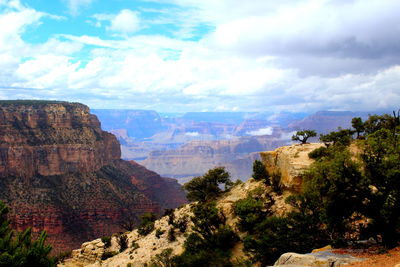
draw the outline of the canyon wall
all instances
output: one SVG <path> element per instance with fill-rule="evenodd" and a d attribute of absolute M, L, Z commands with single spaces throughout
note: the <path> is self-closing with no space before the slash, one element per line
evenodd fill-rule
<path fill-rule="evenodd" d="M 180 183 L 184 183 L 196 176 L 201 176 L 210 169 L 219 166 L 224 166 L 231 175 L 232 180 L 240 179 L 245 181 L 252 176 L 252 165 L 255 159 L 259 159 L 259 152 L 275 148 L 288 142 L 281 139 L 277 136 L 252 136 L 250 137 L 244 137 L 231 140 L 209 141 L 193 141 L 177 149 L 164 151 L 157 151 L 151 152 L 148 158 L 140 163 L 148 168 L 164 176 L 176 178 Z"/>
<path fill-rule="evenodd" d="M 91 114 L 87 106 L 77 103 L 38 101 L 0 101 L 0 189 L 0 198 L 11 208 L 10 219 L 14 228 L 21 230 L 31 226 L 35 233 L 45 229 L 49 235 L 49 241 L 54 247 L 54 253 L 75 248 L 84 241 L 121 231 L 121 224 L 127 220 L 135 220 L 137 216 L 145 212 L 160 212 L 164 209 L 178 206 L 186 202 L 184 194 L 175 180 L 163 178 L 134 162 L 120 160 L 120 145 L 114 135 L 102 131 L 97 117 Z"/>

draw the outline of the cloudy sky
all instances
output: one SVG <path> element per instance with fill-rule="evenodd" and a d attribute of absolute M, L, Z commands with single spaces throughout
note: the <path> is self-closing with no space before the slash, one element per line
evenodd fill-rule
<path fill-rule="evenodd" d="M 400 0 L 148 0 L 0 0 L 0 99 L 52 99 L 83 102 L 93 108 L 117 108 L 150 109 L 165 112 L 202 111 L 275 111 L 358 110 L 399 109 L 400 102 Z"/>

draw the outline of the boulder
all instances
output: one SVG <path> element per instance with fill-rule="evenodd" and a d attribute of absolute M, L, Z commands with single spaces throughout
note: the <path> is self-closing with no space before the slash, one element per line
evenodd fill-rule
<path fill-rule="evenodd" d="M 354 257 L 348 254 L 340 254 L 336 253 L 331 250 L 326 251 L 322 251 L 314 253 L 305 254 L 291 253 L 291 252 L 283 254 L 280 257 L 273 266 L 284 267 L 334 267 L 343 266 L 350 263 L 363 261 L 365 259 Z"/>

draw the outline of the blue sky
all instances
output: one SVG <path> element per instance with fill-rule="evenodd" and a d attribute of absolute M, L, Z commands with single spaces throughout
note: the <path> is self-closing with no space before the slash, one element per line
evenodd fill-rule
<path fill-rule="evenodd" d="M 208 111 L 276 111 L 359 110 L 398 109 L 400 101 L 400 7 L 399 0 L 253 0 L 249 1 L 229 0 L 106 0 L 0 0 L 0 99 L 53 99 L 82 102 L 93 108 L 115 108 L 152 109 L 163 112 Z"/>

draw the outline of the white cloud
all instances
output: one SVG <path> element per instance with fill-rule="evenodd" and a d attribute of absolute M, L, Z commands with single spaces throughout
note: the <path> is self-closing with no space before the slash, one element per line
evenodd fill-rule
<path fill-rule="evenodd" d="M 174 21 L 171 14 L 153 23 L 182 22 L 188 31 L 181 36 L 189 36 L 192 28 L 204 23 L 216 29 L 200 41 L 190 41 L 159 35 L 135 35 L 148 21 L 134 11 L 126 9 L 117 14 L 97 14 L 92 17 L 97 25 L 106 28 L 119 38 L 108 38 L 85 35 L 80 36 L 60 34 L 51 38 L 45 43 L 33 45 L 23 41 L 21 35 L 31 27 L 40 24 L 44 14 L 17 4 L 15 0 L 9 10 L 0 15 L 0 24 L 9 26 L 0 28 L 0 86 L 23 88 L 18 91 L 1 91 L 1 98 L 14 98 L 20 95 L 31 98 L 45 98 L 51 96 L 87 103 L 94 108 L 112 107 L 154 109 L 166 111 L 199 110 L 275 110 L 310 111 L 325 109 L 369 110 L 396 107 L 400 101 L 400 58 L 398 46 L 400 23 L 394 11 L 398 5 L 396 1 L 387 0 L 362 2 L 358 0 L 337 2 L 333 1 L 278 1 L 254 0 L 251 5 L 244 1 L 221 0 L 189 1 L 178 0 L 174 3 L 190 8 L 177 14 L 178 18 Z M 77 10 L 93 1 L 69 1 Z M 269 133 L 270 129 L 264 128 L 250 134 Z M 88 55 L 82 58 L 78 54 L 84 46 Z"/>
<path fill-rule="evenodd" d="M 106 29 L 111 32 L 124 35 L 129 35 L 136 32 L 140 29 L 141 25 L 141 21 L 138 12 L 127 9 L 123 9 L 117 14 L 96 14 L 91 17 L 96 21 L 90 21 L 92 20 L 87 21 L 97 27 L 102 27 L 105 21 L 108 25 Z"/>
<path fill-rule="evenodd" d="M 186 132 L 185 135 L 193 137 L 195 137 L 199 136 L 199 133 L 197 132 Z"/>
<path fill-rule="evenodd" d="M 95 0 L 63 0 L 67 2 L 68 7 L 70 11 L 73 15 L 77 15 L 82 7 L 83 8 L 90 6 Z"/>
<path fill-rule="evenodd" d="M 139 29 L 140 25 L 140 20 L 138 14 L 138 13 L 128 9 L 123 9 L 125 10 L 121 10 L 119 14 L 114 17 L 111 21 L 111 24 L 109 28 L 112 32 L 113 31 L 124 34 L 130 34 L 135 32 Z"/>
<path fill-rule="evenodd" d="M 271 127 L 265 127 L 267 128 L 262 128 L 257 130 L 251 131 L 246 132 L 246 134 L 254 136 L 271 135 L 272 135 L 273 131 L 273 128 Z"/>

